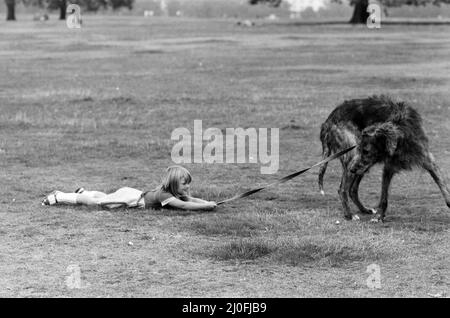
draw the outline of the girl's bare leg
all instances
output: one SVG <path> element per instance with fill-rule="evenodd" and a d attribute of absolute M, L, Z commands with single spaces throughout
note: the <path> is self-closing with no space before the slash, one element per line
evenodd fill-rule
<path fill-rule="evenodd" d="M 90 205 L 96 205 L 100 202 L 99 201 L 108 196 L 107 194 L 99 191 L 84 191 L 80 194 L 77 194 L 76 201 L 77 204 Z"/>
<path fill-rule="evenodd" d="M 108 195 L 102 192 L 96 191 L 85 191 L 80 194 L 78 193 L 66 193 L 59 191 L 55 191 L 54 195 L 56 200 L 56 203 L 69 204 L 97 205 L 98 201 Z"/>
<path fill-rule="evenodd" d="M 107 195 L 97 200 L 98 204 L 106 205 L 111 208 L 120 206 L 123 204 L 127 204 L 127 205 L 135 203 L 140 197 L 142 191 L 128 187 L 124 187 L 119 189 L 113 193 Z M 120 204 L 113 204 L 118 203 Z"/>
<path fill-rule="evenodd" d="M 142 191 L 135 189 L 127 187 L 123 187 L 114 192 L 115 193 L 108 194 L 98 191 L 84 191 L 81 193 L 67 193 L 56 191 L 47 197 L 52 199 L 54 195 L 53 203 L 48 204 L 44 203 L 42 204 L 46 205 L 52 205 L 56 203 L 69 204 L 96 205 L 105 205 L 110 208 L 123 206 L 123 204 L 132 206 L 136 205 L 141 197 Z"/>

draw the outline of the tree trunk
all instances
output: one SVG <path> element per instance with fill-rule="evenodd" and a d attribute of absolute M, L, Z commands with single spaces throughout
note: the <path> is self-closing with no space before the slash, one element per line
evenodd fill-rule
<path fill-rule="evenodd" d="M 62 0 L 58 1 L 60 2 L 60 15 L 59 19 L 61 20 L 65 20 L 66 19 L 66 15 L 67 5 L 66 0 Z"/>
<path fill-rule="evenodd" d="M 15 0 L 5 0 L 7 7 L 7 19 L 5 20 L 12 21 L 16 20 L 15 15 Z"/>
<path fill-rule="evenodd" d="M 350 23 L 355 24 L 364 24 L 368 21 L 367 20 L 370 15 L 367 11 L 368 5 L 368 0 L 357 0 L 354 5 L 354 10 L 353 15 L 350 21 Z"/>

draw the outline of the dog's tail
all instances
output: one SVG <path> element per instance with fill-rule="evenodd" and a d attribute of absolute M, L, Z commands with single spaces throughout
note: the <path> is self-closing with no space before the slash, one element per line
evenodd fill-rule
<path fill-rule="evenodd" d="M 318 178 L 318 182 L 320 193 L 323 195 L 325 195 L 325 193 L 323 189 L 323 178 L 327 168 L 328 163 L 324 163 L 324 164 L 320 166 L 320 168 Z M 324 159 L 331 155 L 331 152 L 326 143 L 323 143 L 323 147 L 322 158 Z"/>

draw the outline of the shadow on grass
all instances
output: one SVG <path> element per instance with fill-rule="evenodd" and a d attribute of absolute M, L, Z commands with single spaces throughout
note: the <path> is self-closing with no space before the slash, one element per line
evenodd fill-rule
<path fill-rule="evenodd" d="M 339 242 L 313 241 L 287 242 L 288 243 L 270 242 L 260 239 L 243 239 L 218 246 L 206 252 L 206 256 L 221 261 L 252 261 L 264 257 L 268 257 L 273 261 L 277 263 L 292 266 L 316 265 L 321 266 L 337 267 L 356 262 L 378 261 L 388 256 L 386 252 L 375 247 L 365 244 L 354 244 L 347 245 Z"/>
<path fill-rule="evenodd" d="M 132 52 L 135 54 L 161 54 L 166 53 L 165 51 L 161 50 L 139 50 L 137 51 Z"/>
<path fill-rule="evenodd" d="M 253 241 L 241 240 L 239 241 L 233 242 L 214 248 L 209 256 L 221 261 L 234 260 L 254 260 L 265 256 L 270 254 L 274 252 L 275 248 L 270 246 L 267 242 L 261 241 Z"/>
<path fill-rule="evenodd" d="M 322 245 L 318 243 L 306 242 L 295 246 L 291 246 L 284 249 L 279 249 L 274 257 L 278 262 L 293 266 L 300 266 L 306 263 L 318 262 L 320 264 L 335 267 L 354 262 L 380 259 L 380 256 L 378 252 L 371 248 L 357 247 L 343 245 L 339 244 L 329 243 Z"/>
<path fill-rule="evenodd" d="M 219 215 L 211 219 L 206 220 L 196 219 L 189 223 L 184 225 L 191 230 L 198 234 L 210 236 L 225 235 L 235 236 L 242 237 L 248 237 L 260 230 L 264 230 L 264 225 L 260 222 L 256 223 L 254 219 L 237 218 L 233 216 L 223 215 Z"/>

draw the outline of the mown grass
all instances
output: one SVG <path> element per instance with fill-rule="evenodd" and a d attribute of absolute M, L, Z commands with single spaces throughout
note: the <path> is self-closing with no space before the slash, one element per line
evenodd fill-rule
<path fill-rule="evenodd" d="M 46 24 L 23 22 L 11 25 L 0 21 L 0 138 L 2 246 L 0 269 L 0 296 L 182 296 L 268 296 L 272 297 L 327 296 L 425 296 L 444 292 L 448 286 L 449 230 L 450 216 L 436 186 L 427 174 L 415 170 L 394 178 L 386 224 L 369 224 L 369 216 L 362 216 L 361 222 L 344 222 L 336 190 L 339 184 L 340 168 L 337 162 L 330 163 L 325 179 L 326 197 L 317 192 L 317 171 L 311 171 L 287 183 L 220 207 L 216 211 L 201 213 L 161 210 L 111 210 L 64 206 L 50 208 L 39 206 L 43 195 L 55 189 L 71 191 L 79 187 L 109 191 L 125 185 L 147 190 L 156 187 L 165 168 L 172 164 L 170 133 L 179 126 L 193 130 L 193 120 L 202 119 L 204 128 L 213 127 L 223 130 L 228 127 L 280 128 L 280 168 L 276 175 L 262 175 L 258 164 L 185 164 L 193 174 L 192 194 L 210 200 L 222 200 L 320 161 L 319 127 L 337 103 L 345 99 L 383 93 L 408 101 L 422 113 L 432 150 L 446 177 L 450 164 L 448 159 L 450 114 L 448 26 L 386 26 L 377 31 L 344 25 L 321 25 L 261 24 L 254 28 L 238 28 L 232 20 L 154 19 L 88 16 L 81 32 L 73 32 L 54 20 Z M 379 195 L 381 171 L 377 167 L 361 183 L 361 200 L 374 207 Z M 382 290 L 368 289 L 366 267 L 373 263 L 381 266 Z M 66 284 L 69 265 L 80 265 L 83 289 L 70 289 Z"/>
<path fill-rule="evenodd" d="M 183 226 L 199 234 L 214 237 L 219 236 L 228 242 L 206 250 L 200 249 L 200 255 L 214 259 L 231 261 L 235 260 L 248 261 L 264 257 L 266 261 L 293 266 L 307 266 L 313 264 L 317 266 L 329 266 L 334 267 L 357 262 L 369 262 L 390 260 L 403 258 L 406 252 L 400 239 L 392 232 L 392 228 L 386 226 L 374 228 L 367 224 L 351 224 L 331 223 L 328 217 L 321 212 L 313 211 L 285 211 L 281 213 L 244 213 L 240 215 L 213 217 L 206 220 L 193 220 L 189 222 L 182 222 Z"/>

